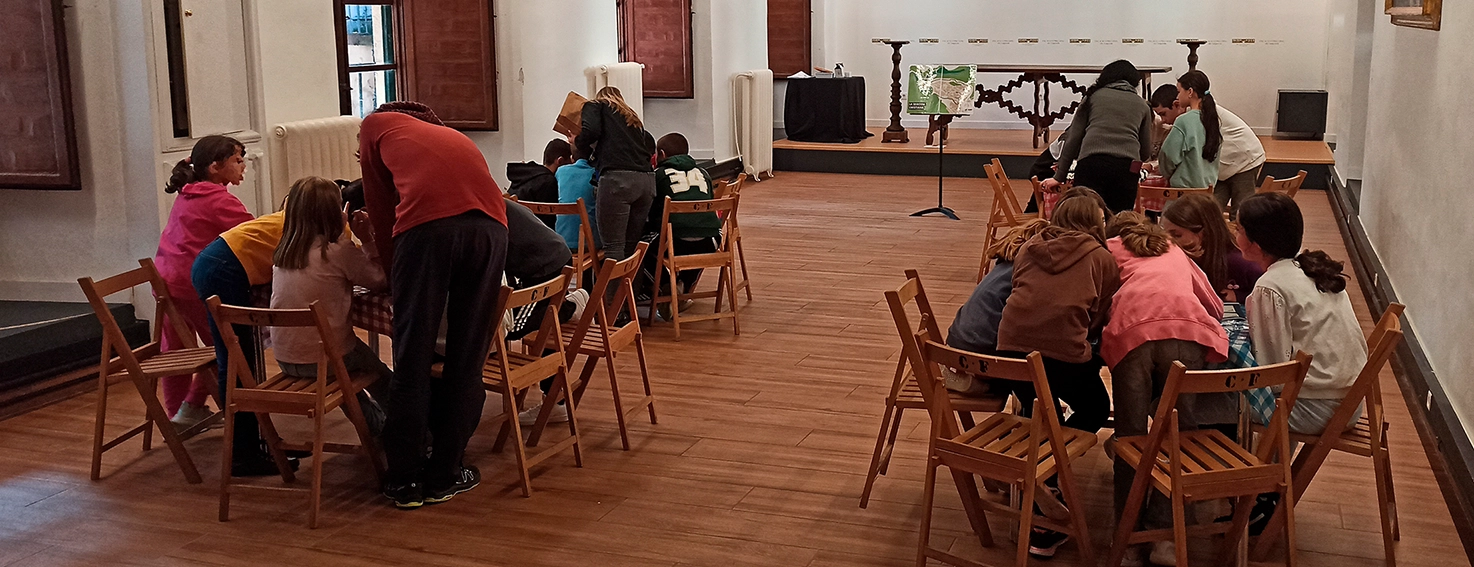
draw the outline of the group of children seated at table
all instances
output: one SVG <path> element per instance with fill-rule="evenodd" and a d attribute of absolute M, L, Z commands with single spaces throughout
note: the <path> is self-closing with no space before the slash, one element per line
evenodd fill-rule
<path fill-rule="evenodd" d="M 1094 433 L 1104 426 L 1113 407 L 1116 436 L 1144 435 L 1174 360 L 1191 370 L 1272 364 L 1290 361 L 1299 350 L 1314 357 L 1287 425 L 1293 433 L 1317 434 L 1329 427 L 1351 427 L 1360 415 L 1343 424 L 1327 423 L 1367 360 L 1366 344 L 1346 290 L 1343 264 L 1318 251 L 1302 250 L 1304 219 L 1295 201 L 1281 193 L 1257 194 L 1241 199 L 1233 235 L 1217 202 L 1205 195 L 1189 195 L 1167 205 L 1159 225 L 1132 210 L 1113 215 L 1103 199 L 1091 189 L 1076 187 L 1065 192 L 1049 220 L 1038 220 L 1012 230 L 989 252 L 997 261 L 961 308 L 947 334 L 948 346 L 986 354 L 1020 357 L 1035 350 L 1041 354 L 1051 391 L 1071 411 L 1062 425 Z M 1236 396 L 1201 395 L 1178 404 L 1183 428 L 1214 427 L 1236 438 L 1240 407 Z M 1033 388 L 999 393 L 987 379 L 947 374 L 947 387 L 964 395 L 1015 394 L 1029 407 Z M 1029 545 L 1032 554 L 1049 558 L 1068 536 L 1036 528 Z M 1170 504 L 1156 494 L 1141 519 L 1146 528 L 1171 527 Z M 1115 506 L 1120 516 L 1135 472 L 1117 462 L 1115 474 Z M 1156 542 L 1149 555 L 1153 564 L 1174 564 L 1173 543 Z M 1255 511 L 1255 529 L 1262 529 L 1276 502 L 1264 497 Z M 1234 341 L 1252 340 L 1251 361 L 1230 351 L 1231 334 Z M 1273 406 L 1248 412 L 1255 422 L 1264 423 Z M 1112 393 L 1108 394 L 1099 370 L 1109 367 Z M 1140 563 L 1142 549 L 1132 549 L 1127 560 Z M 1241 336 L 1246 318 L 1248 337 Z"/>
<path fill-rule="evenodd" d="M 364 203 L 362 183 L 307 177 L 294 182 L 280 211 L 254 218 L 227 186 L 240 183 L 244 174 L 244 145 L 228 136 L 206 136 L 174 170 L 166 191 L 178 194 L 161 236 L 155 263 L 187 327 L 216 349 L 219 376 L 173 376 L 162 379 L 165 409 L 178 428 L 188 428 L 211 414 L 206 407 L 207 379 L 225 393 L 229 362 L 226 348 L 203 300 L 218 295 L 226 305 L 252 305 L 253 287 L 271 284 L 270 308 L 302 310 L 315 302 L 332 325 L 330 340 L 336 341 L 347 371 L 379 373 L 372 392 L 359 396 L 371 431 L 381 430 L 392 370 L 354 332 L 349 319 L 355 285 L 373 291 L 386 290 L 387 280 Z M 508 237 L 504 280 L 515 287 L 535 285 L 559 276 L 579 244 L 579 217 L 540 218 L 523 206 L 507 201 Z M 526 201 L 572 203 L 583 198 L 591 223 L 596 218 L 595 169 L 564 139 L 549 142 L 542 163 L 509 164 L 510 194 Z M 686 138 L 673 132 L 657 142 L 657 201 L 712 199 L 711 178 L 689 155 Z M 272 328 L 269 339 L 277 366 L 288 376 L 315 377 L 323 351 L 316 328 Z M 239 413 L 236 418 L 233 476 L 276 475 L 277 467 L 262 444 L 254 413 Z M 672 221 L 676 254 L 715 250 L 720 223 L 714 213 L 692 213 Z M 589 298 L 587 289 L 571 290 L 558 316 L 564 323 L 580 317 Z M 540 328 L 540 319 L 525 317 L 507 322 L 511 341 Z M 659 234 L 661 210 L 653 206 L 645 231 Z M 240 345 L 249 363 L 254 367 L 258 345 L 250 339 Z M 700 271 L 679 274 L 682 285 L 694 285 Z M 182 348 L 165 332 L 163 350 Z M 551 421 L 567 420 L 566 410 L 552 412 Z M 238 337 L 251 337 L 249 328 L 236 328 Z M 650 252 L 647 263 L 653 274 L 656 253 Z M 524 420 L 539 411 L 534 407 L 524 410 Z M 539 317 L 545 310 L 531 309 L 529 316 Z M 592 288 L 592 274 L 583 280 Z M 599 231 L 594 227 L 596 249 Z"/>

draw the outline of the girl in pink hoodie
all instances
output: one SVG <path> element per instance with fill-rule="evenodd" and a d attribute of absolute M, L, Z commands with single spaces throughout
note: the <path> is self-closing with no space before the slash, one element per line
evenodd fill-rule
<path fill-rule="evenodd" d="M 178 194 L 162 234 L 154 262 L 180 315 L 206 346 L 213 346 L 205 305 L 200 301 L 191 280 L 191 269 L 198 254 L 223 232 L 253 218 L 239 199 L 228 191 L 227 185 L 238 185 L 242 180 L 245 167 L 243 143 L 229 137 L 211 135 L 198 140 L 190 155 L 175 166 L 165 192 Z M 163 377 L 164 406 L 177 427 L 186 428 L 211 415 L 205 406 L 208 383 L 216 380 L 216 376 L 181 376 Z M 174 342 L 169 333 L 163 333 L 162 351 L 168 351 L 184 347 Z M 170 325 L 162 316 L 159 325 Z"/>
<path fill-rule="evenodd" d="M 1102 332 L 1100 354 L 1111 369 L 1116 436 L 1124 437 L 1148 434 L 1148 418 L 1155 411 L 1152 401 L 1160 396 L 1173 361 L 1180 361 L 1190 369 L 1202 369 L 1207 362 L 1221 362 L 1227 359 L 1228 337 L 1218 320 L 1223 316 L 1223 303 L 1206 275 L 1163 229 L 1136 212 L 1124 212 L 1114 217 L 1107 231 L 1107 248 L 1120 266 L 1121 286 L 1114 296 L 1107 325 Z M 1140 521 L 1147 530 L 1172 526 L 1170 502 L 1154 492 Z M 1120 517 L 1136 471 L 1117 460 L 1115 472 L 1115 510 Z M 1219 398 L 1180 402 L 1179 419 L 1189 428 L 1196 427 L 1195 413 Z M 1170 556 L 1169 542 L 1158 542 L 1152 558 Z M 1139 557 L 1140 550 L 1132 549 L 1129 554 Z"/>

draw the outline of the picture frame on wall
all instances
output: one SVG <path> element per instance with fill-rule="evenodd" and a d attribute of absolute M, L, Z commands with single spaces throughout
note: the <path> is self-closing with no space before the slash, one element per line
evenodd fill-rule
<path fill-rule="evenodd" d="M 1441 24 L 1441 0 L 1385 0 L 1385 13 L 1391 16 L 1392 24 L 1397 25 L 1438 31 Z"/>

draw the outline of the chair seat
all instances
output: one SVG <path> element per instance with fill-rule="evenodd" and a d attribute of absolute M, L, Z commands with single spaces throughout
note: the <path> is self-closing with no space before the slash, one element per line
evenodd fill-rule
<path fill-rule="evenodd" d="M 1363 414 L 1354 426 L 1344 431 L 1334 442 L 1335 448 L 1350 453 L 1367 457 L 1372 456 L 1372 426 L 1368 416 Z M 1310 444 L 1317 443 L 1322 435 L 1311 435 L 1295 433 L 1290 433 L 1290 439 L 1295 442 Z"/>
<path fill-rule="evenodd" d="M 1035 480 L 1042 480 L 1055 475 L 1056 463 L 1052 443 L 1036 441 L 1032 433 L 1032 420 L 1009 414 L 995 413 L 983 422 L 952 439 L 940 439 L 936 441 L 936 449 L 944 462 L 948 462 L 947 453 L 957 455 L 963 461 L 978 463 L 997 462 L 989 455 L 1000 455 L 1012 460 L 1022 460 L 1027 458 L 1032 443 L 1040 442 L 1038 467 Z M 1083 455 L 1099 441 L 1095 435 L 1075 429 L 1062 428 L 1063 440 L 1066 451 L 1072 459 Z"/>
<path fill-rule="evenodd" d="M 483 367 L 483 381 L 486 386 L 500 388 L 509 376 L 514 388 L 520 390 L 556 374 L 557 369 L 563 361 L 561 354 L 538 356 L 512 351 L 507 354 L 508 373 L 504 373 L 496 354 L 491 355 Z"/>
<path fill-rule="evenodd" d="M 999 397 L 990 396 L 984 397 L 967 396 L 956 392 L 948 391 L 954 411 L 961 411 L 995 413 L 1003 411 L 1007 403 L 1007 396 Z M 925 409 L 925 402 L 919 385 L 910 371 L 895 401 L 896 406 L 906 409 Z"/>
<path fill-rule="evenodd" d="M 605 352 L 605 342 L 603 333 L 599 332 L 599 323 L 594 323 L 589 326 L 577 353 L 590 356 L 603 356 Z M 617 352 L 633 341 L 634 329 L 628 325 L 613 330 L 610 334 L 611 344 L 611 350 Z M 566 324 L 561 327 L 561 336 L 564 344 L 571 344 L 573 335 L 576 331 L 576 325 Z"/>
<path fill-rule="evenodd" d="M 316 409 L 316 378 L 304 378 L 289 376 L 283 373 L 278 373 L 256 388 L 236 388 L 234 404 L 239 406 L 240 411 L 268 411 L 274 413 L 306 412 Z M 331 411 L 340 405 L 342 398 L 342 391 L 338 380 L 328 379 L 325 384 L 324 401 L 324 411 Z M 261 409 L 267 405 L 269 409 Z"/>
<path fill-rule="evenodd" d="M 151 378 L 155 377 L 190 374 L 200 371 L 216 362 L 216 354 L 213 348 L 205 347 L 167 351 L 140 361 L 140 366 L 147 377 Z M 110 373 L 108 377 L 110 380 L 127 377 L 129 372 L 125 368 L 116 372 Z"/>
<path fill-rule="evenodd" d="M 1284 472 L 1280 467 L 1272 463 L 1266 463 L 1218 431 L 1212 430 L 1182 431 L 1181 438 L 1183 480 L 1195 483 L 1240 482 L 1258 479 L 1282 480 Z M 1115 454 L 1134 470 L 1138 465 L 1150 437 L 1143 435 L 1115 439 L 1113 445 Z M 1152 476 L 1154 486 L 1164 493 L 1170 493 L 1172 485 L 1170 469 L 1170 456 L 1165 441 L 1157 456 Z"/>
<path fill-rule="evenodd" d="M 1041 218 L 1039 213 L 1018 213 L 1013 215 L 1014 222 L 1010 224 L 1004 215 L 999 214 L 990 220 L 989 224 L 994 227 L 1017 226 L 1023 225 Z"/>
<path fill-rule="evenodd" d="M 699 254 L 678 255 L 669 260 L 678 270 L 700 268 L 718 268 L 728 266 L 734 261 L 734 254 L 729 251 Z"/>

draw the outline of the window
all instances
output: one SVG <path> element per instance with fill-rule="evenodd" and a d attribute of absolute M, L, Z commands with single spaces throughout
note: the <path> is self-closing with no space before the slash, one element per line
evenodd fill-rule
<path fill-rule="evenodd" d="M 1398 25 L 1433 30 L 1439 30 L 1441 25 L 1441 0 L 1385 0 L 1385 13 L 1389 14 L 1393 24 Z"/>
<path fill-rule="evenodd" d="M 396 35 L 399 28 L 396 24 L 397 7 L 393 0 L 374 2 L 370 0 L 352 4 L 337 0 L 341 17 L 338 22 L 339 29 L 340 105 L 342 113 L 363 117 L 382 104 L 399 99 L 399 71 Z"/>
<path fill-rule="evenodd" d="M 811 0 L 768 0 L 768 60 L 769 68 L 776 78 L 784 78 L 801 71 L 811 74 Z"/>
<path fill-rule="evenodd" d="M 618 0 L 617 5 L 619 19 L 620 61 L 634 61 L 645 65 L 643 77 L 643 95 L 648 98 L 694 98 L 694 77 L 692 47 L 692 16 L 690 0 Z"/>

